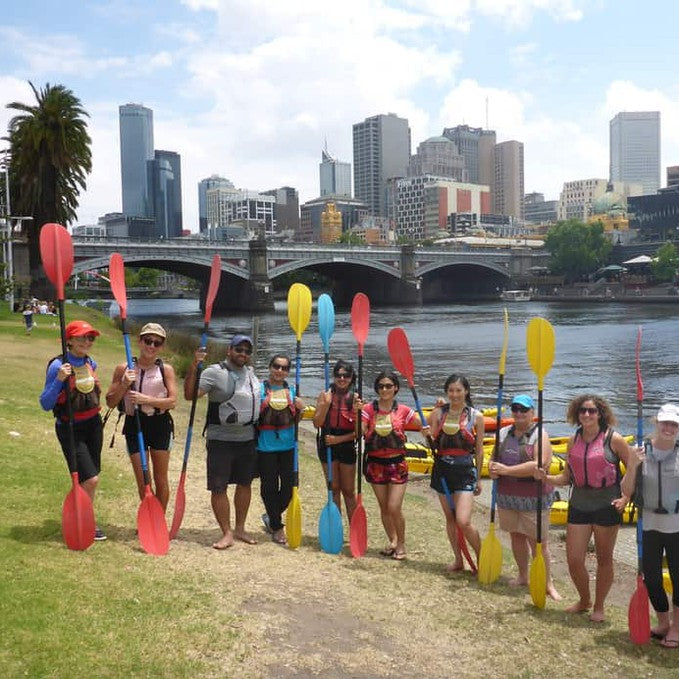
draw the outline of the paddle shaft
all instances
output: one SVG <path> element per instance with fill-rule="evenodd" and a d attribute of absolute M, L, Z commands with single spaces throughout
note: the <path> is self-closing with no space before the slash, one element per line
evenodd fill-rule
<path fill-rule="evenodd" d="M 300 417 L 294 417 L 294 443 L 293 466 L 293 487 L 298 488 L 299 486 L 299 473 L 298 450 L 299 423 Z M 301 372 L 301 335 L 296 342 L 295 371 L 295 391 L 297 396 L 300 396 Z"/>
<path fill-rule="evenodd" d="M 538 393 L 538 457 L 537 461 L 539 470 L 543 468 L 543 442 L 542 438 L 543 432 L 543 390 L 539 388 Z M 537 487 L 537 514 L 536 541 L 539 545 L 542 541 L 542 504 L 543 484 L 542 480 L 538 480 Z"/>
<path fill-rule="evenodd" d="M 361 497 L 362 489 L 362 477 L 363 455 L 362 428 L 362 413 L 358 410 L 356 427 L 357 431 L 357 446 L 358 462 L 357 485 L 357 493 Z M 363 393 L 363 351 L 362 345 L 359 345 L 358 360 L 358 397 L 362 401 Z"/>
<path fill-rule="evenodd" d="M 504 375 L 499 372 L 498 385 L 498 392 L 496 406 L 497 410 L 496 421 L 496 426 L 494 436 L 495 439 L 492 460 L 496 460 L 499 452 L 500 439 L 499 441 L 502 416 L 501 415 L 503 392 Z M 495 519 L 497 495 L 497 479 L 493 479 L 492 485 L 490 522 L 494 523 Z"/>

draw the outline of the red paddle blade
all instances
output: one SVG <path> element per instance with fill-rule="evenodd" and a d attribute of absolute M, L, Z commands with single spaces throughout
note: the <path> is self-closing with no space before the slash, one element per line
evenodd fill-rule
<path fill-rule="evenodd" d="M 639 402 L 643 401 L 643 386 L 641 374 L 640 361 L 642 330 L 641 326 L 638 327 L 635 355 L 635 365 L 637 388 L 637 401 Z"/>
<path fill-rule="evenodd" d="M 387 341 L 388 351 L 395 368 L 403 375 L 405 376 L 411 388 L 414 383 L 414 365 L 409 343 L 405 332 L 402 328 L 398 327 L 389 331 Z"/>
<path fill-rule="evenodd" d="M 477 574 L 477 567 L 468 549 L 466 540 L 462 531 L 459 525 L 456 525 L 456 531 L 457 541 L 460 548 L 467 562 L 470 567 L 472 574 Z"/>
<path fill-rule="evenodd" d="M 362 355 L 363 347 L 369 333 L 370 311 L 370 305 L 369 298 L 363 293 L 359 292 L 353 298 L 351 310 L 351 323 L 353 335 L 358 345 L 358 350 L 359 356 Z"/>
<path fill-rule="evenodd" d="M 359 558 L 363 556 L 367 549 L 367 519 L 365 509 L 362 503 L 362 499 L 360 495 L 357 496 L 357 504 L 352 515 L 350 526 L 349 544 L 351 553 L 354 558 Z"/>
<path fill-rule="evenodd" d="M 64 300 L 64 284 L 70 277 L 74 261 L 74 255 L 71 237 L 67 230 L 61 225 L 54 223 L 47 223 L 41 228 L 39 241 L 40 253 L 43 267 L 49 279 L 55 287 L 58 300 Z"/>
<path fill-rule="evenodd" d="M 637 575 L 637 587 L 630 600 L 628 611 L 628 622 L 631 641 L 635 644 L 639 645 L 647 643 L 650 639 L 651 632 L 650 624 L 649 598 L 647 589 L 641 575 Z"/>
<path fill-rule="evenodd" d="M 110 286 L 115 299 L 119 306 L 121 319 L 125 320 L 127 315 L 127 302 L 125 278 L 124 263 L 122 257 L 119 253 L 114 253 L 110 256 L 109 269 Z"/>
<path fill-rule="evenodd" d="M 184 485 L 185 485 L 186 474 L 182 472 L 176 495 L 174 513 L 169 535 L 170 540 L 174 539 L 177 535 L 183 519 L 185 508 L 185 502 L 186 502 Z"/>
<path fill-rule="evenodd" d="M 62 531 L 65 543 L 69 549 L 77 551 L 84 551 L 94 542 L 95 532 L 95 518 L 91 499 L 80 485 L 77 472 L 72 473 L 73 487 L 64 500 L 62 511 Z"/>
<path fill-rule="evenodd" d="M 213 304 L 218 290 L 221 278 L 221 259 L 219 255 L 215 254 L 212 261 L 209 285 L 206 297 L 204 323 L 210 323 Z"/>
<path fill-rule="evenodd" d="M 140 543 L 145 552 L 154 555 L 165 555 L 169 548 L 169 535 L 162 506 L 156 497 L 151 492 L 147 484 L 145 496 L 139 507 L 137 515 L 137 525 Z"/>

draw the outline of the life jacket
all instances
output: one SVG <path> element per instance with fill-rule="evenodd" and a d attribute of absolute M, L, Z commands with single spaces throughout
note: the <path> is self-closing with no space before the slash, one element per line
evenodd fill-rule
<path fill-rule="evenodd" d="M 219 363 L 219 367 L 229 372 L 229 379 L 233 381 L 234 390 L 231 396 L 223 402 L 213 401 L 208 402 L 206 425 L 240 425 L 245 426 L 255 424 L 258 418 L 259 410 L 259 390 L 254 390 L 257 381 L 251 368 L 247 368 L 245 380 L 239 381 L 233 376 L 233 372 L 224 361 Z"/>
<path fill-rule="evenodd" d="M 368 453 L 375 451 L 394 451 L 395 453 L 405 448 L 406 438 L 405 433 L 397 426 L 395 427 L 395 416 L 398 411 L 398 402 L 394 399 L 391 410 L 387 413 L 380 412 L 378 401 L 374 400 L 372 403 L 373 415 L 367 426 L 364 434 L 365 438 L 365 452 Z"/>
<path fill-rule="evenodd" d="M 459 422 L 455 422 L 448 418 L 450 407 L 448 403 L 441 408 L 442 414 L 439 430 L 434 438 L 435 442 L 436 454 L 444 456 L 458 456 L 471 454 L 475 451 L 476 435 L 472 408 L 466 404 L 460 414 Z"/>
<path fill-rule="evenodd" d="M 294 403 L 294 387 L 289 387 L 287 382 L 283 382 L 283 388 L 272 390 L 268 380 L 264 380 L 261 386 L 261 402 L 259 414 L 258 427 L 259 430 L 277 430 L 288 429 L 294 426 L 295 417 L 297 412 Z"/>
<path fill-rule="evenodd" d="M 657 513 L 670 513 L 675 514 L 679 513 L 679 442 L 675 444 L 673 451 L 661 459 L 655 456 L 651 440 L 644 440 L 646 459 L 643 464 L 643 504 L 647 511 L 662 510 Z"/>
<path fill-rule="evenodd" d="M 72 373 L 68 379 L 68 391 L 70 399 L 74 422 L 84 421 L 98 414 L 101 410 L 100 401 L 101 390 L 92 359 L 86 355 L 84 365 L 76 367 L 72 365 Z M 66 390 L 62 388 L 57 399 L 53 411 L 54 416 L 64 422 L 68 422 L 68 409 L 66 399 Z M 55 356 L 48 361 L 47 368 L 56 359 L 62 360 L 62 356 Z"/>
<path fill-rule="evenodd" d="M 339 434 L 349 432 L 355 430 L 355 414 L 353 408 L 354 392 L 337 393 L 333 385 L 331 388 L 331 403 L 322 428 L 324 434 Z"/>
<path fill-rule="evenodd" d="M 496 460 L 502 464 L 508 466 L 515 466 L 530 461 L 537 460 L 538 427 L 536 423 L 521 436 L 517 438 L 514 424 L 503 428 L 499 431 L 499 445 Z M 536 480 L 531 477 L 515 477 L 503 476 L 498 479 L 499 487 L 513 487 L 515 483 L 526 484 L 537 484 Z M 510 439 L 515 439 L 518 445 L 517 449 L 508 449 Z"/>
<path fill-rule="evenodd" d="M 618 459 L 610 446 L 610 441 L 613 433 L 612 429 L 602 430 L 592 442 L 586 443 L 582 437 L 582 430 L 580 426 L 576 431 L 573 442 L 568 455 L 568 465 L 570 469 L 573 484 L 578 487 L 601 488 L 614 486 L 620 483 L 620 469 Z"/>
<path fill-rule="evenodd" d="M 147 369 L 141 369 L 138 364 L 138 360 L 135 356 L 133 362 L 136 375 L 136 391 L 152 397 L 161 398 L 166 398 L 168 393 L 163 362 L 161 358 L 157 358 L 152 366 Z M 128 394 L 119 402 L 118 407 L 119 411 L 131 416 L 134 415 L 134 406 L 130 401 Z M 145 405 L 140 405 L 140 411 L 146 415 L 155 415 L 165 412 L 156 407 Z"/>

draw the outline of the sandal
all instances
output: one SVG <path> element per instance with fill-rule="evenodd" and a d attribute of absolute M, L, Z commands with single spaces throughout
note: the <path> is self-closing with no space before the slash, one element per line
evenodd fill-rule
<path fill-rule="evenodd" d="M 394 551 L 391 558 L 398 561 L 401 561 L 406 559 L 406 552 L 404 551 L 398 551 L 394 550 Z"/>
<path fill-rule="evenodd" d="M 395 553 L 395 548 L 391 547 L 386 547 L 378 552 L 380 555 L 386 557 L 392 557 Z"/>
<path fill-rule="evenodd" d="M 276 531 L 272 533 L 272 538 L 271 538 L 274 543 L 282 545 L 286 545 L 287 543 L 286 537 L 283 529 L 280 529 L 280 531 Z"/>
<path fill-rule="evenodd" d="M 662 647 L 669 649 L 675 649 L 679 648 L 679 639 L 673 638 L 669 638 L 669 635 L 667 635 L 659 642 Z"/>

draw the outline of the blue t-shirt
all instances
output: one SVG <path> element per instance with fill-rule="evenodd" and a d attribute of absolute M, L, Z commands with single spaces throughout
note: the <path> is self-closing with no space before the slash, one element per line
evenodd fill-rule
<path fill-rule="evenodd" d="M 293 449 L 295 444 L 294 429 L 294 424 L 287 428 L 272 430 L 274 429 L 258 430 L 257 450 L 264 453 L 269 452 L 279 452 Z M 288 386 L 290 398 L 294 403 L 295 395 L 295 386 Z M 264 401 L 266 394 L 264 384 L 262 384 L 261 400 Z M 270 385 L 271 391 L 275 391 L 285 388 L 281 386 Z"/>

